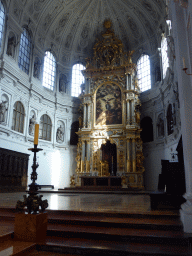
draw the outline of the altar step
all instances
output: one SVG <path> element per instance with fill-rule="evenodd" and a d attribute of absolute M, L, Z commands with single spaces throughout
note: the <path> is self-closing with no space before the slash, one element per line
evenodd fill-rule
<path fill-rule="evenodd" d="M 151 191 L 147 191 L 140 189 L 128 188 L 124 188 L 117 186 L 113 186 L 109 187 L 105 186 L 85 186 L 83 187 L 79 186 L 77 187 L 72 187 L 60 188 L 58 189 L 58 193 L 83 193 L 87 194 L 91 193 L 96 194 L 150 194 Z M 43 192 L 42 189 L 41 192 Z M 46 192 L 48 192 L 47 190 Z"/>
<path fill-rule="evenodd" d="M 146 214 L 97 213 L 79 212 L 69 212 L 59 211 L 55 212 L 51 211 L 49 214 L 49 221 L 47 235 L 46 245 L 38 245 L 38 250 L 45 250 L 63 253 L 70 253 L 76 255 L 133 255 L 137 256 L 142 255 L 150 256 L 157 255 L 175 255 L 184 256 L 189 255 L 188 238 L 183 232 L 182 226 L 178 214 L 173 215 L 165 212 Z"/>
<path fill-rule="evenodd" d="M 169 255 L 176 256 L 184 256 L 191 255 L 189 243 L 190 239 L 183 231 L 179 216 L 176 212 L 170 213 L 172 212 L 164 211 L 160 212 L 154 211 L 149 214 L 135 214 L 113 213 L 65 211 L 58 211 L 48 210 L 48 223 L 46 243 L 44 244 L 37 244 L 35 248 L 33 244 L 31 244 L 32 252 L 28 251 L 26 255 L 42 255 L 47 255 L 52 255 L 47 252 L 59 253 L 63 255 L 94 255 L 92 256 L 101 255 L 117 255 L 152 256 L 156 255 L 161 256 Z M 14 225 L 14 209 L 8 211 L 0 209 L 0 217 L 1 223 L 7 224 L 9 230 L 9 234 L 7 240 L 15 242 L 10 236 L 10 232 L 13 237 Z M 10 230 L 12 225 L 12 233 Z"/>

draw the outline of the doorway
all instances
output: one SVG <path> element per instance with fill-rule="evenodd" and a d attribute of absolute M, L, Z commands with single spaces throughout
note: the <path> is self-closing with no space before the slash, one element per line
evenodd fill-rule
<path fill-rule="evenodd" d="M 116 144 L 113 144 L 108 140 L 106 144 L 102 144 L 101 146 L 102 154 L 102 161 L 107 161 L 109 166 L 109 170 L 110 176 L 116 176 L 117 170 L 117 153 Z"/>

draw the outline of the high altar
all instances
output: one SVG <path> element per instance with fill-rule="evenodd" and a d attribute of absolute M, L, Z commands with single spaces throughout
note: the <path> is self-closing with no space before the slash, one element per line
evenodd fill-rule
<path fill-rule="evenodd" d="M 136 75 L 136 66 L 132 61 L 133 50 L 125 54 L 122 42 L 115 36 L 111 26 L 111 22 L 108 20 L 104 22 L 105 31 L 102 35 L 102 40 L 98 40 L 94 46 L 94 55 L 93 59 L 87 59 L 86 69 L 82 71 L 85 78 L 85 83 L 80 96 L 82 101 L 80 112 L 79 123 L 80 127 L 78 132 L 79 140 L 77 147 L 77 158 L 76 156 L 77 166 L 75 176 L 76 186 L 81 186 L 81 177 L 86 176 L 100 177 L 113 176 L 121 177 L 122 181 L 121 183 L 123 187 L 143 189 L 143 176 L 144 170 L 143 163 L 142 142 L 140 136 L 140 114 L 139 109 L 140 103 L 139 96 L 140 90 L 138 86 L 138 81 Z"/>

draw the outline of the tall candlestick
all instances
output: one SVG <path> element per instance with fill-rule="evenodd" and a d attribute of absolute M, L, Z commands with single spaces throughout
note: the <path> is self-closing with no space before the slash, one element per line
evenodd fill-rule
<path fill-rule="evenodd" d="M 39 124 L 35 124 L 35 128 L 34 139 L 34 145 L 38 145 L 38 141 L 39 131 Z"/>

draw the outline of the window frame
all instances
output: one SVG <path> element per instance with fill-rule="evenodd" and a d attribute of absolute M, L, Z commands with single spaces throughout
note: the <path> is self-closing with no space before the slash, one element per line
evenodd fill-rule
<path fill-rule="evenodd" d="M 0 28 L 2 26 L 2 29 L 0 29 L 0 53 L 2 49 L 2 45 L 4 34 L 5 24 L 5 20 L 6 12 L 5 5 L 1 0 L 0 3 L 0 20 L 3 20 L 2 25 L 0 24 Z M 4 14 L 2 18 L 1 16 L 1 12 L 2 13 Z M 3 6 L 3 12 L 2 10 L 1 6 L 2 8 Z"/>
<path fill-rule="evenodd" d="M 138 60 L 137 63 L 137 73 L 138 81 L 141 92 L 144 92 L 152 88 L 151 85 L 151 68 L 150 59 L 149 55 L 145 54 L 142 54 Z M 144 66 L 146 62 L 148 62 L 148 66 L 147 68 Z M 145 68 L 147 70 L 141 70 Z M 147 56 L 147 60 L 146 58 Z M 144 73 L 145 71 L 145 75 Z"/>
<path fill-rule="evenodd" d="M 81 63 L 75 63 L 72 67 L 72 75 L 71 90 L 71 96 L 74 97 L 78 97 L 81 93 L 81 86 L 85 81 L 85 79 L 82 73 L 81 72 L 81 71 L 86 69 L 86 67 Z M 75 76 L 75 79 L 73 79 L 74 75 L 73 73 L 75 73 L 74 71 L 74 67 L 77 66 L 78 66 L 78 65 L 83 67 L 83 69 L 75 69 L 78 70 L 78 74 L 75 74 L 79 77 L 78 78 L 82 76 L 83 80 L 82 78 L 82 83 L 81 81 L 80 83 L 81 79 L 77 79 Z M 78 81 L 78 82 L 75 81 L 79 80 Z"/>
<path fill-rule="evenodd" d="M 31 33 L 28 28 L 24 27 L 23 28 L 23 32 L 21 33 L 20 42 L 19 50 L 18 63 L 19 68 L 23 71 L 28 75 L 29 75 L 30 67 L 31 63 L 32 45 L 32 38 Z"/>
<path fill-rule="evenodd" d="M 48 49 L 45 53 L 43 65 L 43 79 L 42 83 L 43 87 L 52 91 L 54 91 L 56 78 L 56 59 L 53 53 L 49 50 Z M 49 69 L 50 67 L 51 65 L 51 70 Z M 46 70 L 46 66 L 47 64 L 47 68 Z M 49 55 L 51 56 L 46 56 Z"/>
<path fill-rule="evenodd" d="M 167 39 L 163 34 L 161 41 L 161 56 L 162 66 L 163 80 L 166 76 L 166 73 L 169 66 L 168 48 L 168 43 Z"/>
<path fill-rule="evenodd" d="M 13 109 L 12 126 L 12 130 L 13 130 L 20 133 L 24 133 L 24 129 L 25 115 L 25 110 L 23 105 L 21 101 L 16 101 L 18 102 L 15 102 Z M 19 118 L 19 120 L 17 123 L 17 118 Z M 20 122 L 22 122 L 22 126 L 21 124 Z M 23 113 L 22 111 L 23 109 Z"/>
<path fill-rule="evenodd" d="M 47 114 L 43 114 L 40 119 L 39 137 L 39 139 L 41 139 L 47 141 L 51 141 L 52 135 L 52 123 L 51 119 Z M 44 119 L 47 118 L 47 121 Z M 50 132 L 50 134 L 47 133 Z"/>

